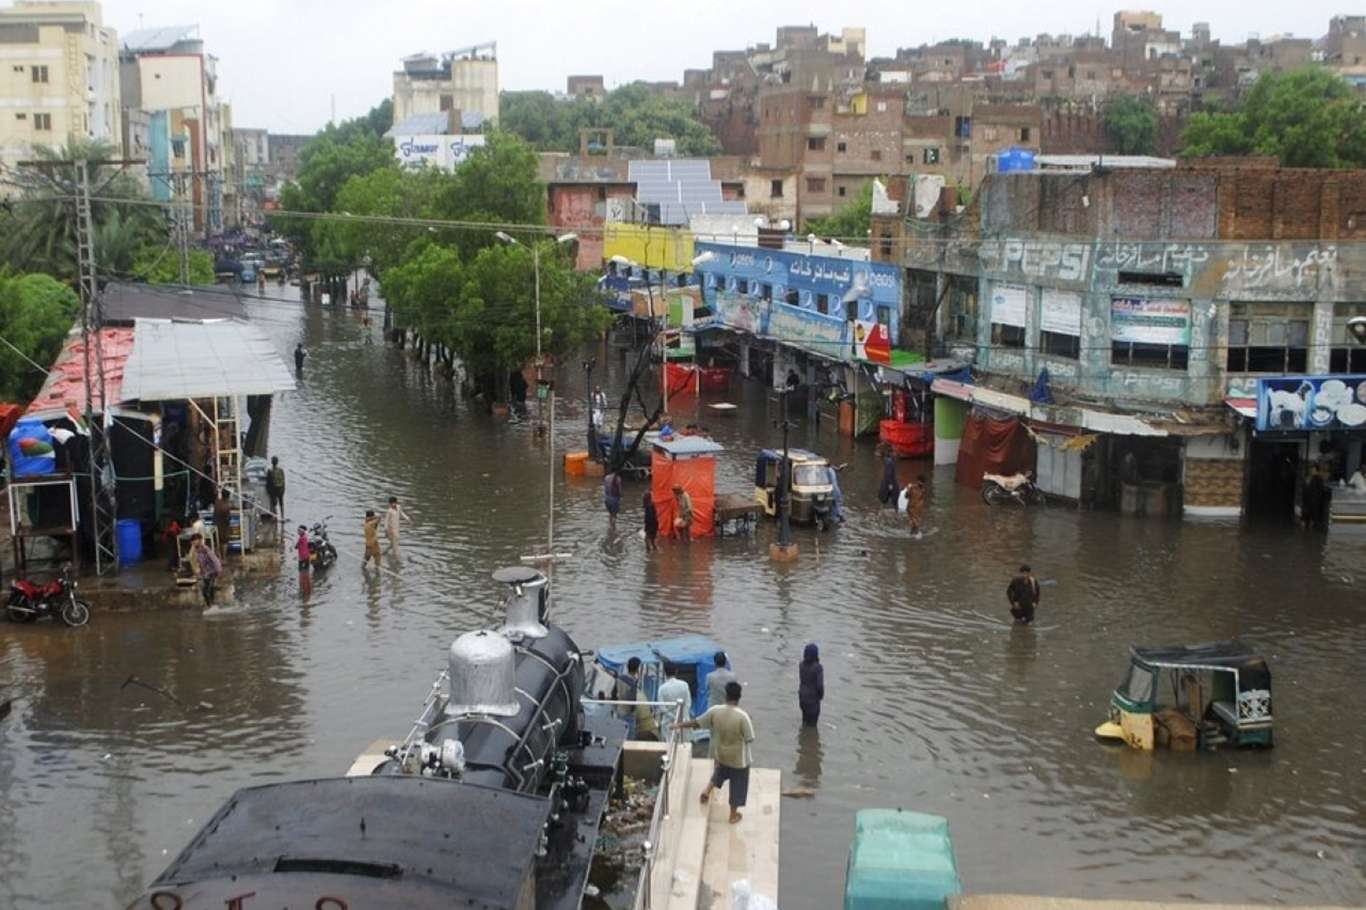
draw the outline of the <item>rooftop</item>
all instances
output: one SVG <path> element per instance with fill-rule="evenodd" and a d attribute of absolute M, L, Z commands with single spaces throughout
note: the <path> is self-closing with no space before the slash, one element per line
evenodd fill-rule
<path fill-rule="evenodd" d="M 446 112 L 416 114 L 393 126 L 383 135 L 387 138 L 415 135 L 445 135 L 450 133 L 449 117 Z M 461 111 L 461 129 L 470 130 L 478 129 L 483 125 L 484 119 L 483 114 L 477 111 Z"/>
<path fill-rule="evenodd" d="M 199 40 L 199 25 L 175 25 L 134 30 L 124 35 L 122 41 L 123 49 L 134 52 L 168 50 L 182 42 Z"/>

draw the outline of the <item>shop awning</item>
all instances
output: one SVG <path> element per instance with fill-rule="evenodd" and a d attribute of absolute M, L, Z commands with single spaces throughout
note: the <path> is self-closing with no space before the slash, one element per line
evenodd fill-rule
<path fill-rule="evenodd" d="M 1241 416 L 1254 421 L 1256 417 L 1256 401 L 1254 398 L 1232 397 L 1225 397 L 1224 403 Z"/>
<path fill-rule="evenodd" d="M 178 399 L 263 395 L 295 389 L 295 383 L 274 345 L 259 329 L 246 323 L 231 321 L 196 323 L 138 320 L 135 325 L 134 346 L 124 372 L 122 390 L 123 400 L 161 401 Z"/>

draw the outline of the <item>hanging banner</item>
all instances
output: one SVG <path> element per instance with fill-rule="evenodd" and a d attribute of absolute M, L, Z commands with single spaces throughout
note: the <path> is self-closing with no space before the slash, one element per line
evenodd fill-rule
<path fill-rule="evenodd" d="M 1026 324 L 1026 306 L 1028 298 L 1028 290 L 1025 286 L 1009 285 L 995 285 L 991 297 L 992 305 L 990 319 L 991 323 L 1024 328 Z"/>
<path fill-rule="evenodd" d="M 1041 296 L 1041 318 L 1040 322 L 1042 331 L 1073 336 L 1080 336 L 1082 298 L 1080 293 L 1043 288 Z"/>
<path fill-rule="evenodd" d="M 1255 429 L 1259 431 L 1350 430 L 1366 430 L 1366 375 L 1282 377 L 1257 380 Z"/>
<path fill-rule="evenodd" d="M 1178 299 L 1114 297 L 1111 306 L 1111 337 L 1113 341 L 1166 345 L 1189 345 L 1191 324 L 1189 300 Z"/>

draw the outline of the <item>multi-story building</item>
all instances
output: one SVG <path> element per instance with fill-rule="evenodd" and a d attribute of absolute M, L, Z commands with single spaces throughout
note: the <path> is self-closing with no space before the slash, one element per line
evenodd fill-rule
<path fill-rule="evenodd" d="M 196 24 L 137 30 L 126 35 L 122 43 L 120 78 L 125 106 L 148 112 L 152 127 L 149 177 L 155 198 L 188 204 L 192 210 L 194 229 L 207 235 L 223 230 L 223 213 L 225 124 L 217 87 L 216 58 L 206 52 Z"/>
<path fill-rule="evenodd" d="M 97 140 L 118 148 L 123 138 L 118 67 L 118 40 L 115 31 L 103 25 L 98 2 L 39 2 L 35 0 L 18 0 L 13 7 L 0 9 L 0 135 L 0 166 L 10 170 L 21 160 L 31 156 L 35 147 L 59 148 L 77 140 Z"/>
<path fill-rule="evenodd" d="M 453 110 L 466 114 L 478 114 L 488 124 L 496 124 L 499 114 L 499 85 L 496 41 L 439 54 L 419 53 L 402 59 L 402 69 L 394 73 L 393 104 L 394 124 L 402 123 L 415 115 L 447 112 Z"/>
<path fill-rule="evenodd" d="M 599 75 L 571 75 L 567 77 L 566 92 L 569 97 L 595 101 L 601 100 L 606 94 L 603 76 Z"/>
<path fill-rule="evenodd" d="M 1358 88 L 1366 89 L 1366 15 L 1342 15 L 1331 18 L 1328 33 L 1318 42 L 1323 64 L 1333 69 Z"/>
<path fill-rule="evenodd" d="M 1039 441 L 1039 477 L 1046 490 L 1075 499 L 1137 511 L 1221 516 L 1261 510 L 1285 514 L 1308 463 L 1335 457 L 1356 464 L 1366 431 L 1366 344 L 1358 343 L 1348 323 L 1366 316 L 1356 276 L 1366 267 L 1366 225 L 1355 213 L 1366 199 L 1366 173 L 1282 169 L 1271 166 L 1091 167 L 992 176 L 968 211 L 938 225 L 920 225 L 897 249 L 907 269 L 907 289 L 928 288 L 909 318 L 936 329 L 946 352 L 974 365 L 975 387 L 942 390 L 978 406 L 1015 414 Z M 899 220 L 887 220 L 885 230 L 898 237 Z M 1314 396 L 1334 376 L 1322 401 Z"/>

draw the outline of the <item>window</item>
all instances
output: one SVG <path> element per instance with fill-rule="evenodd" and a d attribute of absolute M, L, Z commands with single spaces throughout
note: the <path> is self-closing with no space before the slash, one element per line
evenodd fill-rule
<path fill-rule="evenodd" d="M 47 113 L 35 113 L 33 120 L 35 130 L 46 131 L 50 131 L 52 128 L 51 114 Z"/>
<path fill-rule="evenodd" d="M 24 72 L 25 68 L 23 65 L 14 65 L 11 69 L 15 72 L 21 73 Z"/>
<path fill-rule="evenodd" d="M 1029 127 L 1022 127 L 1020 130 L 1020 142 L 1030 142 L 1031 132 Z"/>
<path fill-rule="evenodd" d="M 829 299 L 827 294 L 815 294 L 815 303 L 816 311 L 821 314 L 828 314 L 829 308 Z M 1366 352 L 1366 347 L 1362 349 Z"/>
<path fill-rule="evenodd" d="M 880 233 L 880 245 L 882 257 L 886 260 L 891 260 L 893 257 L 893 238 L 891 233 L 884 231 Z"/>
<path fill-rule="evenodd" d="M 845 311 L 845 315 L 847 322 L 855 322 L 858 318 L 858 300 L 846 301 L 844 305 Z"/>
<path fill-rule="evenodd" d="M 837 152 L 841 153 L 845 153 L 847 150 L 847 143 L 842 141 L 837 143 Z"/>
<path fill-rule="evenodd" d="M 959 116 L 955 118 L 954 137 L 965 139 L 971 138 L 971 117 Z"/>
<path fill-rule="evenodd" d="M 1355 340 L 1347 329 L 1347 322 L 1354 317 L 1366 317 L 1366 304 L 1344 305 L 1339 303 L 1334 309 L 1330 354 L 1330 373 L 1366 373 L 1366 345 Z"/>
<path fill-rule="evenodd" d="M 32 83 L 49 83 L 49 70 L 47 65 L 37 65 L 32 67 L 31 74 Z"/>
<path fill-rule="evenodd" d="M 937 146 L 933 148 L 927 148 L 923 149 L 922 157 L 924 164 L 938 164 L 940 161 L 940 150 Z"/>
<path fill-rule="evenodd" d="M 1025 338 L 1026 312 L 1030 304 L 1030 292 L 1027 287 L 1015 285 L 997 285 L 993 290 L 990 297 L 991 303 L 990 319 L 991 325 L 991 343 L 992 347 L 1021 348 L 1025 347 Z"/>
<path fill-rule="evenodd" d="M 1039 350 L 1045 354 L 1074 360 L 1079 359 L 1080 345 L 1082 297 L 1077 293 L 1045 288 L 1041 289 Z"/>
<path fill-rule="evenodd" d="M 439 96 L 439 112 L 445 112 L 450 111 L 453 107 L 453 96 L 448 94 L 443 94 Z"/>
<path fill-rule="evenodd" d="M 1281 374 L 1306 372 L 1308 364 L 1309 327 L 1312 316 L 1312 304 L 1262 304 L 1232 303 L 1230 309 L 1226 370 L 1231 373 L 1270 373 Z"/>
<path fill-rule="evenodd" d="M 181 139 L 173 139 L 171 143 L 174 157 L 179 158 L 183 158 L 185 155 L 185 140 Z"/>
<path fill-rule="evenodd" d="M 1180 370 L 1187 370 L 1191 324 L 1191 309 L 1189 300 L 1170 298 L 1113 297 L 1111 301 L 1111 365 Z"/>
<path fill-rule="evenodd" d="M 1084 77 L 1088 80 L 1096 80 L 1096 74 L 1094 70 L 1087 70 Z"/>
<path fill-rule="evenodd" d="M 811 107 L 815 109 L 823 109 L 825 105 L 825 96 L 809 96 L 808 100 Z"/>
<path fill-rule="evenodd" d="M 770 198 L 779 198 L 783 197 L 783 181 L 780 179 L 772 179 L 770 185 Z"/>
<path fill-rule="evenodd" d="M 736 195 L 736 199 L 745 199 L 745 186 L 742 184 L 737 184 L 735 191 Z"/>
<path fill-rule="evenodd" d="M 788 289 L 784 295 L 784 302 L 791 306 L 799 306 L 799 292 L 795 289 Z"/>
<path fill-rule="evenodd" d="M 841 197 L 845 197 L 847 194 L 847 188 L 843 185 L 839 185 L 836 189 L 837 196 Z"/>
<path fill-rule="evenodd" d="M 809 137 L 807 140 L 807 147 L 808 151 L 823 151 L 825 148 L 825 139 L 822 137 Z"/>
<path fill-rule="evenodd" d="M 735 281 L 735 290 L 740 294 L 747 294 L 749 290 L 748 282 L 747 279 L 737 278 Z"/>
<path fill-rule="evenodd" d="M 886 305 L 877 305 L 876 310 L 877 322 L 885 329 L 890 330 L 891 324 L 891 308 Z"/>
<path fill-rule="evenodd" d="M 826 182 L 824 178 L 808 177 L 806 180 L 806 188 L 808 192 L 815 193 L 822 193 L 826 191 Z"/>
<path fill-rule="evenodd" d="M 878 112 L 885 112 L 887 109 L 887 101 L 878 101 L 876 108 Z"/>
<path fill-rule="evenodd" d="M 16 113 L 15 116 L 16 120 L 27 120 L 27 113 Z"/>
<path fill-rule="evenodd" d="M 948 333 L 953 338 L 976 343 L 977 333 L 978 301 L 978 286 L 976 280 L 950 275 L 947 300 L 948 314 Z"/>
<path fill-rule="evenodd" d="M 772 298 L 772 285 L 767 283 L 760 284 L 760 297 L 765 301 L 771 302 Z"/>
<path fill-rule="evenodd" d="M 882 157 L 881 150 L 877 149 L 870 150 L 870 159 L 874 161 L 881 161 Z"/>

